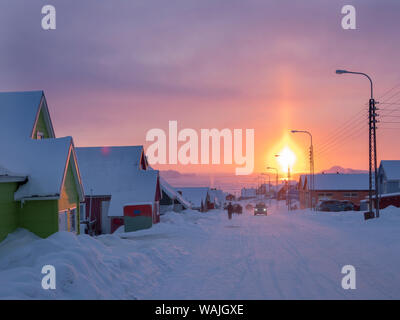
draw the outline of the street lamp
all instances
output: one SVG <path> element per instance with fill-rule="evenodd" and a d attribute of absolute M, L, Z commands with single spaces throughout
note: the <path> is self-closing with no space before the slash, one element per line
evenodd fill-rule
<path fill-rule="evenodd" d="M 365 76 L 370 81 L 371 95 L 371 99 L 373 99 L 373 84 L 372 80 L 368 74 L 360 72 L 355 72 L 346 70 L 342 70 L 338 69 L 340 70 L 336 70 L 336 74 L 340 75 L 345 74 L 353 74 Z"/>
<path fill-rule="evenodd" d="M 303 133 L 309 135 L 310 139 L 310 152 L 309 156 L 310 164 L 310 181 L 309 188 L 310 193 L 309 197 L 310 203 L 310 208 L 314 210 L 313 201 L 313 194 L 315 185 L 314 168 L 314 162 L 313 143 L 312 135 L 309 131 L 301 130 L 291 130 L 292 134 L 299 133 Z"/>
<path fill-rule="evenodd" d="M 371 78 L 366 73 L 358 72 L 354 72 L 346 70 L 336 70 L 336 74 L 353 74 L 365 76 L 369 80 L 370 84 L 369 116 L 369 212 L 364 213 L 365 220 L 376 217 L 379 217 L 379 206 L 380 206 L 378 177 L 377 160 L 376 133 L 376 125 L 377 121 L 376 118 L 377 116 L 376 111 L 377 109 L 375 100 L 373 96 L 373 83 Z M 374 170 L 375 190 L 375 216 L 372 210 L 373 204 L 372 178 L 373 172 Z"/>

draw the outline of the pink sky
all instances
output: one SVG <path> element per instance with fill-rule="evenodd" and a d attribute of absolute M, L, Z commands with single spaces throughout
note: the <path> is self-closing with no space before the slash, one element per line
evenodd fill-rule
<path fill-rule="evenodd" d="M 77 4 L 53 1 L 59 15 L 57 31 L 47 33 L 40 29 L 37 14 L 40 10 L 42 1 L 31 1 L 28 5 L 19 0 L 0 5 L 0 71 L 0 83 L 2 91 L 44 89 L 47 97 L 57 136 L 72 135 L 77 146 L 120 145 L 145 145 L 146 132 L 153 128 L 167 129 L 169 120 L 177 120 L 180 128 L 255 129 L 255 172 L 263 171 L 266 165 L 277 165 L 273 155 L 287 144 L 296 152 L 298 160 L 293 169 L 298 172 L 307 170 L 307 136 L 290 136 L 289 129 L 309 130 L 314 134 L 316 171 L 336 165 L 363 169 L 367 168 L 367 122 L 364 132 L 358 133 L 363 104 L 368 100 L 368 81 L 359 77 L 334 74 L 335 69 L 342 68 L 369 73 L 375 81 L 377 98 L 400 82 L 398 55 L 399 49 L 400 3 L 394 0 L 376 1 L 352 1 L 357 10 L 357 30 L 343 30 L 340 25 L 342 1 L 208 1 L 170 1 L 167 7 L 164 1 L 115 1 L 111 4 L 88 1 Z M 400 151 L 394 142 L 400 131 L 400 124 L 380 123 L 378 134 L 379 159 L 400 159 Z M 158 169 L 172 169 L 184 172 L 232 172 L 232 166 L 159 166 Z M 346 121 L 350 121 L 346 131 L 331 141 L 344 141 L 319 155 L 330 135 Z M 16 19 L 22 7 L 26 18 L 13 28 L 4 27 Z M 381 101 L 398 102 L 400 94 L 388 100 L 392 94 L 400 91 L 399 86 Z"/>

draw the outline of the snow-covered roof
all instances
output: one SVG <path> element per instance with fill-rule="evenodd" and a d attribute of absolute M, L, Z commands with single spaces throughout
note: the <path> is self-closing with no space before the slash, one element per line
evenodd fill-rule
<path fill-rule="evenodd" d="M 184 198 L 184 196 L 177 192 L 177 190 L 168 183 L 164 178 L 160 177 L 160 182 L 162 190 L 168 195 L 171 199 L 176 200 L 181 204 L 182 204 L 184 208 L 189 209 L 191 208 L 191 205 L 189 201 Z"/>
<path fill-rule="evenodd" d="M 209 193 L 210 195 L 210 201 L 215 203 L 218 205 L 223 205 L 225 201 L 226 197 L 224 192 L 222 190 L 216 189 L 210 189 Z"/>
<path fill-rule="evenodd" d="M 156 196 L 158 184 L 159 172 L 155 170 L 150 171 L 139 171 L 131 175 L 132 179 L 129 186 L 124 190 L 114 191 L 111 192 L 111 200 L 109 209 L 108 216 L 123 216 L 123 206 L 130 204 L 142 204 L 146 203 L 150 204 L 154 204 Z"/>
<path fill-rule="evenodd" d="M 369 174 L 314 174 L 314 181 L 315 184 L 314 189 L 316 190 L 369 190 Z M 303 179 L 309 175 L 304 175 Z"/>
<path fill-rule="evenodd" d="M 27 138 L 19 140 L 6 141 L 6 139 L 1 141 L 0 146 L 6 152 L 2 152 L 0 159 L 0 165 L 9 172 L 16 172 L 20 176 L 25 176 L 28 178 L 26 183 L 20 186 L 14 195 L 15 200 L 27 199 L 40 197 L 51 198 L 59 198 L 65 175 L 67 169 L 68 159 L 71 154 L 74 158 L 72 137 L 66 137 L 64 138 L 36 140 Z M 83 190 L 80 184 L 77 188 L 83 200 Z M 79 172 L 74 173 L 79 177 Z"/>
<path fill-rule="evenodd" d="M 108 216 L 123 216 L 123 205 L 130 203 L 154 203 L 157 190 L 159 173 L 157 170 L 142 170 L 140 165 L 143 155 L 143 146 L 127 146 L 125 147 L 94 147 L 76 148 L 78 161 L 84 187 L 87 195 L 111 195 L 111 201 Z"/>
<path fill-rule="evenodd" d="M 80 147 L 76 148 L 77 157 L 84 187 L 88 195 L 92 193 L 96 195 L 110 195 L 110 191 L 123 191 L 131 186 L 132 175 L 136 172 L 140 170 L 140 164 L 143 153 L 143 146 L 127 146 L 125 147 Z"/>
<path fill-rule="evenodd" d="M 400 160 L 382 160 L 380 165 L 383 169 L 388 180 L 400 180 Z"/>
<path fill-rule="evenodd" d="M 26 179 L 27 177 L 26 175 L 19 173 L 13 172 L 4 167 L 0 165 L 0 182 L 3 181 L 22 181 Z"/>
<path fill-rule="evenodd" d="M 209 193 L 209 188 L 207 187 L 180 187 L 178 188 L 174 188 L 178 191 L 182 192 L 183 197 L 189 201 L 192 205 L 192 207 L 196 208 L 200 208 L 202 203 L 205 204 L 206 202 L 207 197 Z"/>
<path fill-rule="evenodd" d="M 0 92 L 0 136 L 12 137 L 13 139 L 18 138 L 18 139 L 31 138 L 41 109 L 42 110 L 50 132 L 49 133 L 51 137 L 55 137 L 49 114 L 45 97 L 43 91 L 30 91 L 26 92 Z"/>

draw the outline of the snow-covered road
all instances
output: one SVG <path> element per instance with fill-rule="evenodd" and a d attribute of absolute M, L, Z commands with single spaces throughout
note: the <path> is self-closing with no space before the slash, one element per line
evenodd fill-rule
<path fill-rule="evenodd" d="M 381 222 L 377 220 L 364 223 L 361 213 L 326 214 L 324 216 L 294 211 L 290 213 L 274 208 L 269 216 L 254 216 L 250 214 L 236 215 L 231 222 L 223 213 L 207 213 L 214 216 L 210 219 L 203 219 L 196 233 L 188 234 L 182 238 L 180 244 L 188 254 L 156 287 L 141 298 L 218 299 L 313 299 L 370 298 L 400 298 L 400 239 L 398 217 L 384 217 Z M 345 290 L 341 287 L 342 267 L 349 264 L 356 268 L 356 290 Z M 389 221 L 393 218 L 398 222 L 392 226 Z"/>
<path fill-rule="evenodd" d="M 381 218 L 365 222 L 360 212 L 332 213 L 315 213 L 308 211 L 293 211 L 289 213 L 281 206 L 280 210 L 273 206 L 268 216 L 254 216 L 248 212 L 229 220 L 223 211 L 214 210 L 206 213 L 190 212 L 183 214 L 169 213 L 162 217 L 162 222 L 151 229 L 133 233 L 101 236 L 96 239 L 85 236 L 77 236 L 67 233 L 59 233 L 44 240 L 38 239 L 25 231 L 18 231 L 0 244 L 0 282 L 4 283 L 0 290 L 0 298 L 16 298 L 133 299 L 317 299 L 400 299 L 400 209 L 392 208 L 383 210 Z M 57 289 L 51 292 L 41 289 L 41 267 L 45 264 L 53 264 L 57 270 Z M 356 290 L 344 290 L 341 286 L 342 277 L 341 270 L 344 265 L 353 265 L 356 270 Z"/>

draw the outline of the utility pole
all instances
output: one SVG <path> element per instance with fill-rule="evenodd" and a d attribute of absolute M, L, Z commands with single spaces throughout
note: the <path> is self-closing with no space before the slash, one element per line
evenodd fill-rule
<path fill-rule="evenodd" d="M 377 122 L 376 117 L 379 115 L 375 112 L 379 109 L 376 108 L 376 102 L 373 96 L 373 83 L 371 78 L 367 74 L 360 72 L 355 72 L 344 70 L 336 70 L 336 74 L 354 74 L 361 75 L 367 77 L 370 82 L 370 86 L 371 94 L 369 101 L 369 115 L 368 119 L 369 125 L 369 211 L 364 214 L 365 220 L 380 216 L 379 209 L 380 204 L 379 193 L 379 183 L 377 163 L 376 125 Z M 373 190 L 373 174 L 374 176 L 375 190 Z M 374 215 L 373 208 L 374 202 L 375 202 L 375 213 Z M 373 193 L 375 193 L 375 201 L 373 199 Z"/>
<path fill-rule="evenodd" d="M 313 145 L 311 141 L 310 150 L 310 166 L 311 176 L 310 201 L 310 205 L 312 210 L 314 210 L 314 200 L 313 202 L 314 196 L 315 182 L 314 163 L 314 156 Z"/>
<path fill-rule="evenodd" d="M 377 110 L 376 106 L 376 102 L 372 96 L 369 102 L 369 146 L 370 152 L 369 159 L 370 157 L 369 170 L 369 180 L 370 178 L 369 185 L 370 183 L 369 191 L 372 192 L 372 172 L 374 173 L 375 179 L 374 184 L 375 182 L 375 216 L 377 219 L 380 215 L 379 209 L 380 201 L 378 193 L 379 181 L 378 175 L 377 160 L 376 125 L 377 121 L 376 119 L 377 115 L 376 110 Z M 372 212 L 372 197 L 370 193 L 370 207 Z"/>

